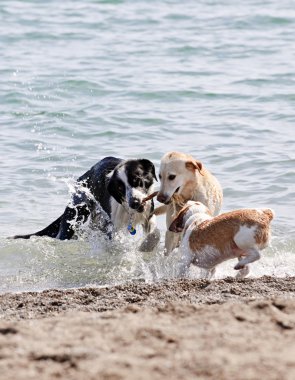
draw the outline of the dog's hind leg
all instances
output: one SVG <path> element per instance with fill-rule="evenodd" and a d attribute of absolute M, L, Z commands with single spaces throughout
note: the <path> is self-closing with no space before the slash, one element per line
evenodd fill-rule
<path fill-rule="evenodd" d="M 248 248 L 250 249 L 244 249 L 245 256 L 243 258 L 239 259 L 239 262 L 235 265 L 234 269 L 239 270 L 243 269 L 248 264 L 253 262 L 259 260 L 261 256 L 259 251 L 257 249 L 253 248 Z"/>
<path fill-rule="evenodd" d="M 244 267 L 238 270 L 238 272 L 235 277 L 238 279 L 240 279 L 244 278 L 249 274 L 250 270 L 249 265 L 245 265 Z M 239 256 L 238 259 L 239 262 L 243 260 L 244 254 L 244 250 L 243 252 L 243 256 Z"/>
<path fill-rule="evenodd" d="M 246 277 L 249 274 L 250 270 L 249 265 L 245 265 L 242 269 L 239 270 L 236 276 L 237 279 L 241 279 Z"/>

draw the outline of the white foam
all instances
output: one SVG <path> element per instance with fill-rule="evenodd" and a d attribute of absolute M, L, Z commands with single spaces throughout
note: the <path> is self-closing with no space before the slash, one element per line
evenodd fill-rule
<path fill-rule="evenodd" d="M 92 231 L 80 236 L 78 240 L 60 241 L 55 239 L 34 237 L 29 240 L 16 240 L 0 239 L 0 292 L 15 291 L 40 290 L 48 288 L 69 288 L 93 285 L 97 286 L 118 284 L 130 281 L 139 281 L 152 282 L 175 278 L 179 276 L 181 253 L 176 249 L 168 257 L 163 254 L 163 241 L 155 252 L 142 254 L 137 248 L 143 235 L 141 228 L 135 236 L 131 236 L 126 229 L 126 233 L 122 232 L 111 243 L 97 231 Z M 295 240 L 285 240 L 279 236 L 273 238 L 272 246 L 262 251 L 261 259 L 250 265 L 250 277 L 259 277 L 265 275 L 282 277 L 295 275 Z M 237 275 L 233 268 L 236 263 L 235 259 L 218 265 L 214 279 L 218 279 Z M 200 278 L 204 277 L 204 272 L 198 268 L 191 265 L 189 273 L 189 278 Z"/>

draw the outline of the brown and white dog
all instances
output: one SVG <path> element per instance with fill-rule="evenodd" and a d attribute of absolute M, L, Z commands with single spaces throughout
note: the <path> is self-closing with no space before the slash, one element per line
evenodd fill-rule
<path fill-rule="evenodd" d="M 182 259 L 181 266 L 181 275 L 184 275 L 191 263 L 201 268 L 206 269 L 208 279 L 214 274 L 216 265 L 229 259 L 238 258 L 239 262 L 235 265 L 234 269 L 239 270 L 237 277 L 242 278 L 246 276 L 249 272 L 249 268 L 248 264 L 260 259 L 260 252 L 258 251 L 267 247 L 270 239 L 270 223 L 274 216 L 274 212 L 270 209 L 241 209 L 224 213 L 214 217 L 206 206 L 199 202 L 189 201 L 179 213 L 170 226 L 170 231 L 177 232 L 183 232 L 181 246 Z"/>
<path fill-rule="evenodd" d="M 160 189 L 157 198 L 157 200 L 165 205 L 159 207 L 155 210 L 155 214 L 159 215 L 166 212 L 166 219 L 167 231 L 165 237 L 165 253 L 168 254 L 179 245 L 180 239 L 180 234 L 168 230 L 171 223 L 174 218 L 183 206 L 189 200 L 199 201 L 207 206 L 213 215 L 218 215 L 222 205 L 223 196 L 222 189 L 218 181 L 204 166 L 201 162 L 186 154 L 177 152 L 168 152 L 162 157 L 160 167 L 159 177 L 161 181 Z"/>

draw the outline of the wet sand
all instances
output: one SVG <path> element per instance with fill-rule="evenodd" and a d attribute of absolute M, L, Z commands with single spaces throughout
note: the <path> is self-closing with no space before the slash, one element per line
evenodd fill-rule
<path fill-rule="evenodd" d="M 263 277 L 259 279 L 236 280 L 231 278 L 209 282 L 205 280 L 174 280 L 154 284 L 130 283 L 114 287 L 58 290 L 0 295 L 0 379 L 102 379 L 108 380 L 131 379 L 277 379 L 295 379 L 295 278 Z"/>

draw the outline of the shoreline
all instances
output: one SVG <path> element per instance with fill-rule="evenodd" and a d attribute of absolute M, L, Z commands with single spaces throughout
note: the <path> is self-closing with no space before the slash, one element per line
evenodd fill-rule
<path fill-rule="evenodd" d="M 39 292 L 7 293 L 0 295 L 0 370 L 4 379 L 52 379 L 56 378 L 117 380 L 122 379 L 168 379 L 192 378 L 205 379 L 295 379 L 295 277 L 280 278 L 265 276 L 260 278 L 248 278 L 241 280 L 230 278 L 219 280 L 171 280 L 150 284 L 138 282 L 108 287 L 58 290 L 54 289 Z"/>
<path fill-rule="evenodd" d="M 221 304 L 228 301 L 237 302 L 256 300 L 275 297 L 290 298 L 295 298 L 295 276 L 285 277 L 263 276 L 259 278 L 236 279 L 231 277 L 209 281 L 205 279 L 178 279 L 168 280 L 152 283 L 139 282 L 134 281 L 119 285 L 60 289 L 50 289 L 38 291 L 0 293 L 0 319 L 16 319 L 41 318 L 50 313 L 54 315 L 68 311 L 89 311 L 101 312 L 113 310 L 135 304 L 142 307 L 155 307 L 170 302 L 187 302 L 198 305 L 203 304 Z"/>

